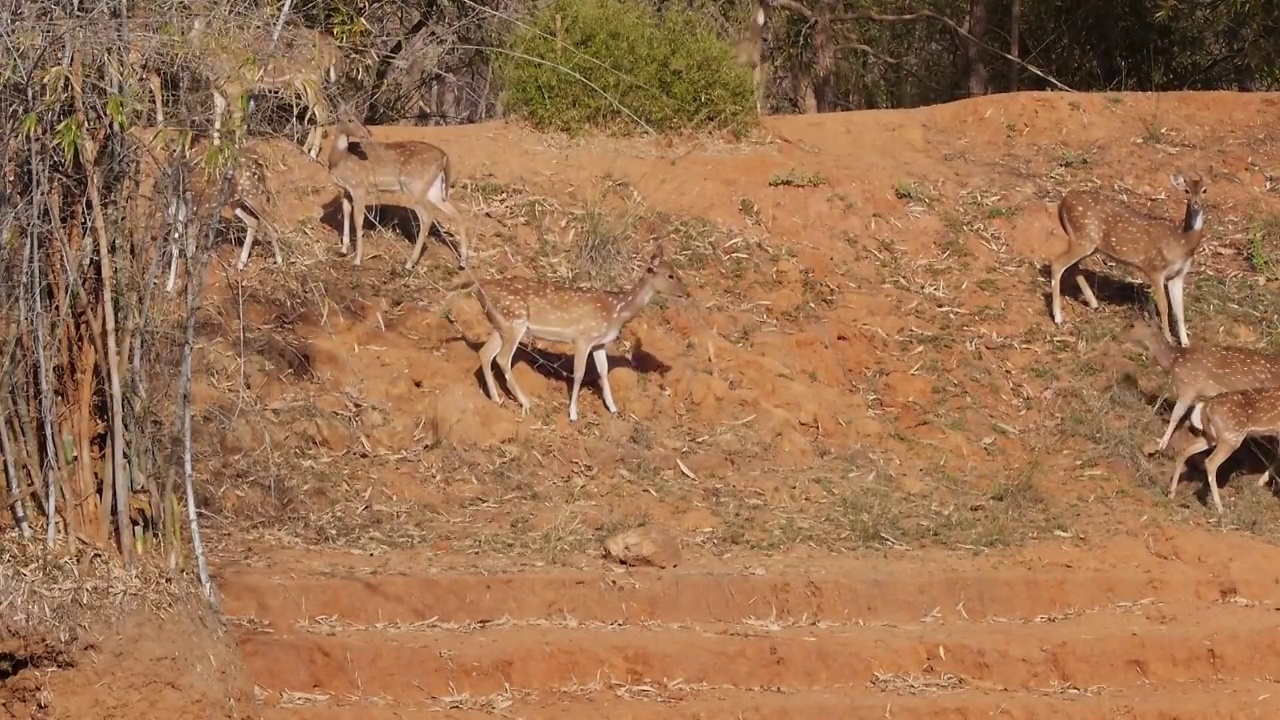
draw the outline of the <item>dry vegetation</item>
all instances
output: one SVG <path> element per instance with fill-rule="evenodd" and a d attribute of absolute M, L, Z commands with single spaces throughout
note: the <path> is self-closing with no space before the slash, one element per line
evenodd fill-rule
<path fill-rule="evenodd" d="M 529 416 L 485 398 L 475 356 L 488 328 L 474 299 L 447 294 L 457 277 L 452 249 L 434 237 L 417 268 L 403 269 L 414 223 L 393 207 L 377 209 L 362 268 L 338 254 L 340 207 L 331 177 L 287 138 L 246 140 L 268 165 L 285 266 L 272 266 L 261 244 L 243 272 L 233 267 L 243 227 L 222 217 L 236 155 L 195 134 L 127 130 L 111 97 L 84 97 L 110 52 L 88 43 L 64 70 L 40 75 L 47 97 L 34 100 L 12 84 L 0 236 L 0 429 L 13 525 L 0 545 L 0 702 L 14 714 L 124 717 L 138 698 L 157 716 L 180 715 L 185 698 L 219 716 L 386 718 L 429 709 L 456 717 L 577 715 L 651 717 L 867 715 L 985 717 L 1003 708 L 1026 717 L 1206 717 L 1277 710 L 1270 664 L 1280 507 L 1273 490 L 1242 480 L 1274 457 L 1257 442 L 1224 468 L 1226 515 L 1206 511 L 1204 487 L 1166 500 L 1170 454 L 1144 456 L 1172 407 L 1154 362 L 1116 337 L 1137 315 L 1153 316 L 1146 287 L 1100 257 L 1084 267 L 1104 307 L 1090 312 L 1066 285 L 1066 327 L 1050 322 L 1044 263 L 1064 242 L 1051 208 L 1069 187 L 1096 187 L 1171 219 L 1182 209 L 1166 192 L 1169 170 L 1215 168 L 1202 247 L 1187 291 L 1192 341 L 1276 346 L 1280 331 L 1280 153 L 1266 119 L 1280 103 L 1270 95 L 1009 94 L 916 111 L 769 119 L 744 142 L 694 137 L 632 140 L 538 134 L 513 122 L 432 128 L 372 126 L 379 139 L 433 141 L 456 159 L 454 198 L 474 231 L 471 264 L 480 276 L 521 275 L 607 289 L 629 287 L 659 240 L 691 288 L 689 299 L 654 301 L 610 350 L 619 415 L 606 413 L 589 371 L 576 425 L 564 420 L 572 362 L 557 345 L 519 351 L 516 372 L 535 400 Z M 616 569 L 599 557 L 604 538 L 646 524 L 671 528 L 686 556 L 676 570 Z M 190 189 L 197 197 L 178 293 L 161 291 L 174 229 L 167 208 Z M 204 530 L 225 617 L 189 610 Z M 209 109 L 184 89 L 172 118 L 203 129 Z M 258 691 L 251 710 L 245 674 L 222 634 L 227 620 Z M 160 616 L 162 632 L 122 631 L 130 618 Z M 369 37 L 343 38 L 354 59 Z M 407 100 L 379 98 L 371 117 Z M 798 76 L 781 100 L 801 102 Z"/>

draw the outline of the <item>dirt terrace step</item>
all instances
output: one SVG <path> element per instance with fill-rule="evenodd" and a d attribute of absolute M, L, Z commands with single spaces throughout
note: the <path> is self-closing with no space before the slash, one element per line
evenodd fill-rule
<path fill-rule="evenodd" d="M 510 618 L 570 617 L 588 622 L 639 621 L 680 622 L 732 621 L 772 617 L 847 622 L 855 620 L 901 622 L 916 620 L 932 613 L 948 618 L 1027 618 L 1147 599 L 1209 601 L 1238 592 L 1253 600 L 1278 597 L 1275 574 L 1257 565 L 1259 577 L 1232 579 L 1196 566 L 1168 561 L 1153 568 L 1129 567 L 1095 570 L 1057 566 L 1029 567 L 1014 565 L 973 566 L 972 561 L 955 568 L 918 568 L 906 563 L 835 562 L 803 569 L 754 574 L 740 572 L 653 571 L 633 574 L 607 571 L 529 571 L 500 574 L 453 572 L 409 574 L 306 574 L 292 576 L 268 569 L 227 569 L 219 575 L 224 610 L 228 615 L 254 617 L 280 627 L 319 616 L 339 615 L 355 623 L 439 621 L 458 623 Z"/>
<path fill-rule="evenodd" d="M 400 720 L 425 716 L 445 720 L 490 720 L 496 716 L 537 720 L 581 718 L 620 720 L 808 720 L 815 718 L 891 718 L 895 720 L 989 720 L 994 717 L 1016 720 L 1096 720 L 1101 717 L 1137 720 L 1266 720 L 1280 716 L 1280 685 L 1267 682 L 1210 682 L 1157 686 L 1121 691 L 1095 689 L 1088 694 L 1069 692 L 1042 694 L 973 690 L 935 692 L 924 689 L 915 695 L 863 688 L 795 693 L 722 689 L 702 690 L 682 696 L 623 697 L 611 686 L 580 696 L 553 694 L 536 697 L 457 699 L 452 710 L 447 703 L 403 705 L 370 702 L 338 705 L 336 700 L 314 705 L 264 708 L 258 711 L 263 720 Z M 468 703 L 479 709 L 460 709 Z"/>
<path fill-rule="evenodd" d="M 1265 674 L 1268 667 L 1280 667 L 1280 634 L 1275 631 L 1280 614 L 1272 610 L 1221 605 L 1145 617 L 1136 613 L 1091 614 L 1049 623 L 916 623 L 909 627 L 853 626 L 826 629 L 796 628 L 747 637 L 662 627 L 628 627 L 610 630 L 514 626 L 468 633 L 345 632 L 336 634 L 242 634 L 239 645 L 257 682 L 268 689 L 385 696 L 406 702 L 458 692 L 485 695 L 510 689 L 542 691 L 593 682 L 596 677 L 628 682 L 680 680 L 696 684 L 804 689 L 843 685 L 864 686 L 877 672 L 918 673 L 924 669 L 961 676 L 984 687 L 1046 689 L 1061 685 L 1122 687 L 1221 678 L 1254 678 Z"/>

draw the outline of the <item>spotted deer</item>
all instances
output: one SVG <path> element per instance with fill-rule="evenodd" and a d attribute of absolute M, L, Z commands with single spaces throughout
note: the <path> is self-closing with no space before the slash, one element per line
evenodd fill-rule
<path fill-rule="evenodd" d="M 1242 347 L 1216 347 L 1202 346 L 1183 348 L 1175 345 L 1148 322 L 1138 319 L 1121 337 L 1123 341 L 1140 343 L 1146 347 L 1157 363 L 1171 378 L 1175 393 L 1175 405 L 1164 435 L 1156 442 L 1143 449 L 1148 455 L 1165 449 L 1178 424 L 1190 409 L 1200 401 L 1227 392 L 1258 388 L 1280 386 L 1280 354 Z"/>
<path fill-rule="evenodd" d="M 658 293 L 678 297 L 687 296 L 687 288 L 673 266 L 666 260 L 660 244 L 636 284 L 625 293 L 571 287 L 521 278 L 508 278 L 480 281 L 473 277 L 454 289 L 454 293 L 470 291 L 475 294 L 494 331 L 479 352 L 487 393 L 500 406 L 504 400 L 497 390 L 491 366 L 496 359 L 510 389 L 522 407 L 522 416 L 528 413 L 531 403 L 511 372 L 511 360 L 524 337 L 570 344 L 574 347 L 574 374 L 568 412 L 570 423 L 578 420 L 578 397 L 588 357 L 593 360 L 599 377 L 604 404 L 610 413 L 618 412 L 608 380 L 607 348 L 618 336 L 625 324 L 636 317 Z"/>
<path fill-rule="evenodd" d="M 188 39 L 198 48 L 207 66 L 214 104 L 213 145 L 220 145 L 224 118 L 230 110 L 230 124 L 237 129 L 243 128 L 245 104 L 250 96 L 266 92 L 294 93 L 304 101 L 314 123 L 302 148 L 313 160 L 318 159 L 323 139 L 323 128 L 332 122 L 329 105 L 324 93 L 324 81 L 335 82 L 342 66 L 343 54 L 334 38 L 325 32 L 303 27 L 287 27 L 273 48 L 268 39 L 257 39 L 246 47 L 212 35 L 207 18 L 199 17 L 194 22 Z"/>
<path fill-rule="evenodd" d="M 437 146 L 427 142 L 383 142 L 374 140 L 368 128 L 346 115 L 337 124 L 328 157 L 329 173 L 343 192 L 342 254 L 349 252 L 351 227 L 354 223 L 355 247 L 354 265 L 360 266 L 363 256 L 363 224 L 367 205 L 404 203 L 415 211 L 419 220 L 418 233 L 413 251 L 405 265 L 405 269 L 412 269 L 420 259 L 433 219 L 433 212 L 449 216 L 457 225 L 459 269 L 466 269 L 468 250 L 467 234 L 460 215 L 450 202 L 451 164 L 448 154 Z M 365 157 L 361 158 L 350 151 L 351 140 L 359 142 Z"/>
<path fill-rule="evenodd" d="M 1065 271 L 1098 251 L 1143 272 L 1151 285 L 1161 320 L 1161 328 L 1168 341 L 1174 342 L 1169 327 L 1170 308 L 1177 324 L 1180 346 L 1189 346 L 1183 305 L 1185 277 L 1191 266 L 1193 257 L 1201 243 L 1204 221 L 1204 200 L 1210 181 L 1197 174 L 1188 180 L 1179 172 L 1169 176 L 1172 185 L 1186 194 L 1186 210 L 1180 227 L 1172 225 L 1167 221 L 1135 212 L 1117 200 L 1096 192 L 1074 191 L 1067 193 L 1059 204 L 1058 213 L 1060 224 L 1068 239 L 1068 248 L 1051 261 L 1052 309 L 1053 321 L 1060 326 L 1064 321 L 1061 298 L 1061 278 Z M 1077 273 L 1076 281 L 1088 305 L 1093 309 L 1098 308 L 1098 301 L 1085 279 Z"/>
<path fill-rule="evenodd" d="M 265 159 L 255 151 L 242 146 L 238 151 L 238 162 L 232 178 L 231 192 L 225 208 L 246 225 L 246 232 L 236 266 L 237 270 L 243 270 L 246 266 L 257 234 L 261 231 L 271 243 L 275 264 L 282 265 L 283 261 L 278 242 L 279 233 L 273 222 L 275 212 L 276 198 L 271 186 Z M 171 199 L 166 213 L 171 231 L 171 258 L 166 290 L 172 292 L 175 287 L 179 255 L 190 258 L 190 223 L 194 218 L 194 192 L 188 191 Z M 192 178 L 206 197 L 218 191 L 216 187 L 210 187 L 207 180 Z"/>
<path fill-rule="evenodd" d="M 1224 511 L 1219 492 L 1217 474 L 1220 465 L 1249 437 L 1280 435 L 1280 386 L 1226 392 L 1199 402 L 1192 410 L 1191 423 L 1205 433 L 1184 448 L 1173 467 L 1169 495 L 1173 499 L 1183 470 L 1191 457 L 1212 447 L 1212 451 L 1204 464 L 1211 495 L 1217 512 L 1221 515 Z M 1259 484 L 1265 484 L 1269 478 L 1269 471 L 1261 476 Z"/>

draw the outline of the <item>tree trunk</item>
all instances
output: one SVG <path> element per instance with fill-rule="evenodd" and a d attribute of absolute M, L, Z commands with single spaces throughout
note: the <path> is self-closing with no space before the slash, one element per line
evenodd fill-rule
<path fill-rule="evenodd" d="M 834 84 L 835 56 L 835 41 L 831 18 L 836 12 L 836 0 L 822 0 L 818 3 L 815 13 L 812 41 L 813 63 L 812 87 L 816 112 L 830 112 L 838 108 Z"/>
<path fill-rule="evenodd" d="M 751 70 L 758 115 L 765 115 L 765 101 L 764 82 L 767 68 L 764 61 L 763 42 L 763 32 L 767 19 L 767 9 L 765 0 L 756 0 L 755 4 L 746 28 L 738 42 L 736 57 L 739 63 Z"/>
<path fill-rule="evenodd" d="M 968 92 L 970 96 L 979 96 L 988 94 L 989 90 L 987 69 L 982 56 L 983 50 L 977 43 L 967 37 L 962 39 L 968 83 Z M 971 37 L 981 39 L 986 36 L 987 24 L 987 0 L 970 0 L 968 16 L 963 28 Z"/>
<path fill-rule="evenodd" d="M 1020 45 L 1020 26 L 1021 4 L 1020 0 L 1011 0 L 1010 19 L 1010 49 L 1009 53 L 1014 59 L 1010 61 L 1009 92 L 1017 92 L 1019 88 L 1020 67 L 1018 62 Z"/>

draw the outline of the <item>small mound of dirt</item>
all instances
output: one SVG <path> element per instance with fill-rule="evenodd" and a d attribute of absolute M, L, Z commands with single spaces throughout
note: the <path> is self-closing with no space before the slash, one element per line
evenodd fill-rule
<path fill-rule="evenodd" d="M 3 644 L 0 660 L 0 705 L 11 717 L 120 719 L 138 717 L 249 718 L 254 688 L 224 627 L 199 600 L 194 600 L 161 616 L 149 610 L 136 610 L 117 622 L 90 627 L 73 646 L 56 648 L 45 642 L 27 646 L 15 639 Z"/>
<path fill-rule="evenodd" d="M 80 718 L 173 717 L 240 718 L 253 700 L 253 686 L 223 625 L 187 578 L 174 576 L 161 566 L 145 562 L 127 570 L 94 549 L 75 555 L 49 553 L 39 544 L 21 542 L 13 531 L 0 542 L 0 680 L 0 717 L 43 718 Z"/>

